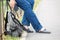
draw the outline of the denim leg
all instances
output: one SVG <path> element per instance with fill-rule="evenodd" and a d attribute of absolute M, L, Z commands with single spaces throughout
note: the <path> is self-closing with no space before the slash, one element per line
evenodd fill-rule
<path fill-rule="evenodd" d="M 25 17 L 29 20 L 32 25 L 32 27 L 36 30 L 34 31 L 39 31 L 42 27 L 37 18 L 33 11 L 32 11 L 30 3 L 25 0 L 16 0 L 17 4 L 17 6 L 19 6 L 23 11 L 24 9 L 25 15 Z"/>
<path fill-rule="evenodd" d="M 30 26 L 30 22 L 25 16 L 25 12 L 23 16 L 22 23 L 23 25 Z"/>
<path fill-rule="evenodd" d="M 26 0 L 30 3 L 32 9 L 33 11 L 34 4 L 34 0 Z"/>
<path fill-rule="evenodd" d="M 25 17 L 25 13 L 24 13 L 22 21 L 22 24 L 25 25 L 30 26 L 30 21 Z M 31 4 L 31 7 L 33 11 L 34 1 L 34 0 L 25 0 Z"/>

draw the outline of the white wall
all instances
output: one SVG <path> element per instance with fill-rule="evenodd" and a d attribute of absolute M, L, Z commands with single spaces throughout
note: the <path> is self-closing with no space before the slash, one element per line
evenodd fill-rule
<path fill-rule="evenodd" d="M 45 28 L 46 26 L 49 28 L 52 26 L 52 27 L 55 26 L 56 27 L 56 26 L 60 26 L 60 0 L 41 0 L 40 4 L 38 6 L 37 9 L 35 10 L 36 11 L 36 14 L 39 20 Z M 48 26 L 49 26 L 49 27 Z"/>
<path fill-rule="evenodd" d="M 38 6 L 35 11 L 38 18 L 42 25 L 47 28 L 47 30 L 51 32 L 51 34 L 42 34 L 38 33 L 34 34 L 35 33 L 31 34 L 28 34 L 28 38 L 26 39 L 31 40 L 60 40 L 60 0 L 41 0 L 40 4 Z"/>

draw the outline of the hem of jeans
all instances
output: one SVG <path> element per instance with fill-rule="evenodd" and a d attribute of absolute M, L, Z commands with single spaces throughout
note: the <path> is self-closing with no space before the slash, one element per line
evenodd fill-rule
<path fill-rule="evenodd" d="M 40 32 L 38 31 L 40 30 L 44 27 L 42 27 L 37 30 L 36 31 L 36 32 Z"/>
<path fill-rule="evenodd" d="M 31 25 L 23 24 L 22 25 L 30 26 Z"/>

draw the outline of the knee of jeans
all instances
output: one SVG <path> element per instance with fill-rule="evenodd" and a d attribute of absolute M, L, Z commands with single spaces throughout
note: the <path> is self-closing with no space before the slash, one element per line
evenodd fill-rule
<path fill-rule="evenodd" d="M 31 4 L 29 3 L 28 2 L 25 6 L 25 10 L 30 9 L 31 9 Z"/>
<path fill-rule="evenodd" d="M 27 0 L 32 6 L 34 4 L 34 0 Z"/>
<path fill-rule="evenodd" d="M 19 1 L 16 0 L 17 6 L 19 7 L 25 11 L 26 11 L 26 10 L 31 8 L 31 4 L 30 3 L 26 1 L 24 1 L 20 0 L 22 1 L 17 0 Z"/>
<path fill-rule="evenodd" d="M 31 5 L 33 6 L 34 5 L 34 1 L 30 3 L 32 4 Z"/>

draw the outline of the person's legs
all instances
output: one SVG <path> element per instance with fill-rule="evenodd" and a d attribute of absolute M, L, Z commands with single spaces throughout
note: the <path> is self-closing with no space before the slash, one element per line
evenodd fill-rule
<path fill-rule="evenodd" d="M 34 3 L 36 1 L 33 0 L 27 0 L 30 4 L 33 11 Z"/>
<path fill-rule="evenodd" d="M 26 18 L 30 21 L 32 25 L 35 30 L 35 31 L 39 31 L 42 27 L 37 18 L 33 11 L 32 11 L 30 3 L 25 0 L 24 1 L 22 0 L 16 0 L 17 4 L 17 6 L 18 6 L 22 9 L 24 10 L 25 14 L 24 14 Z"/>
<path fill-rule="evenodd" d="M 24 16 L 26 15 L 23 15 L 22 24 L 26 26 L 25 27 L 31 26 L 30 25 L 30 21 Z M 34 0 L 25 0 L 28 1 L 31 5 L 32 10 L 33 10 L 34 2 Z M 24 12 L 24 14 L 25 14 L 25 13 Z"/>

